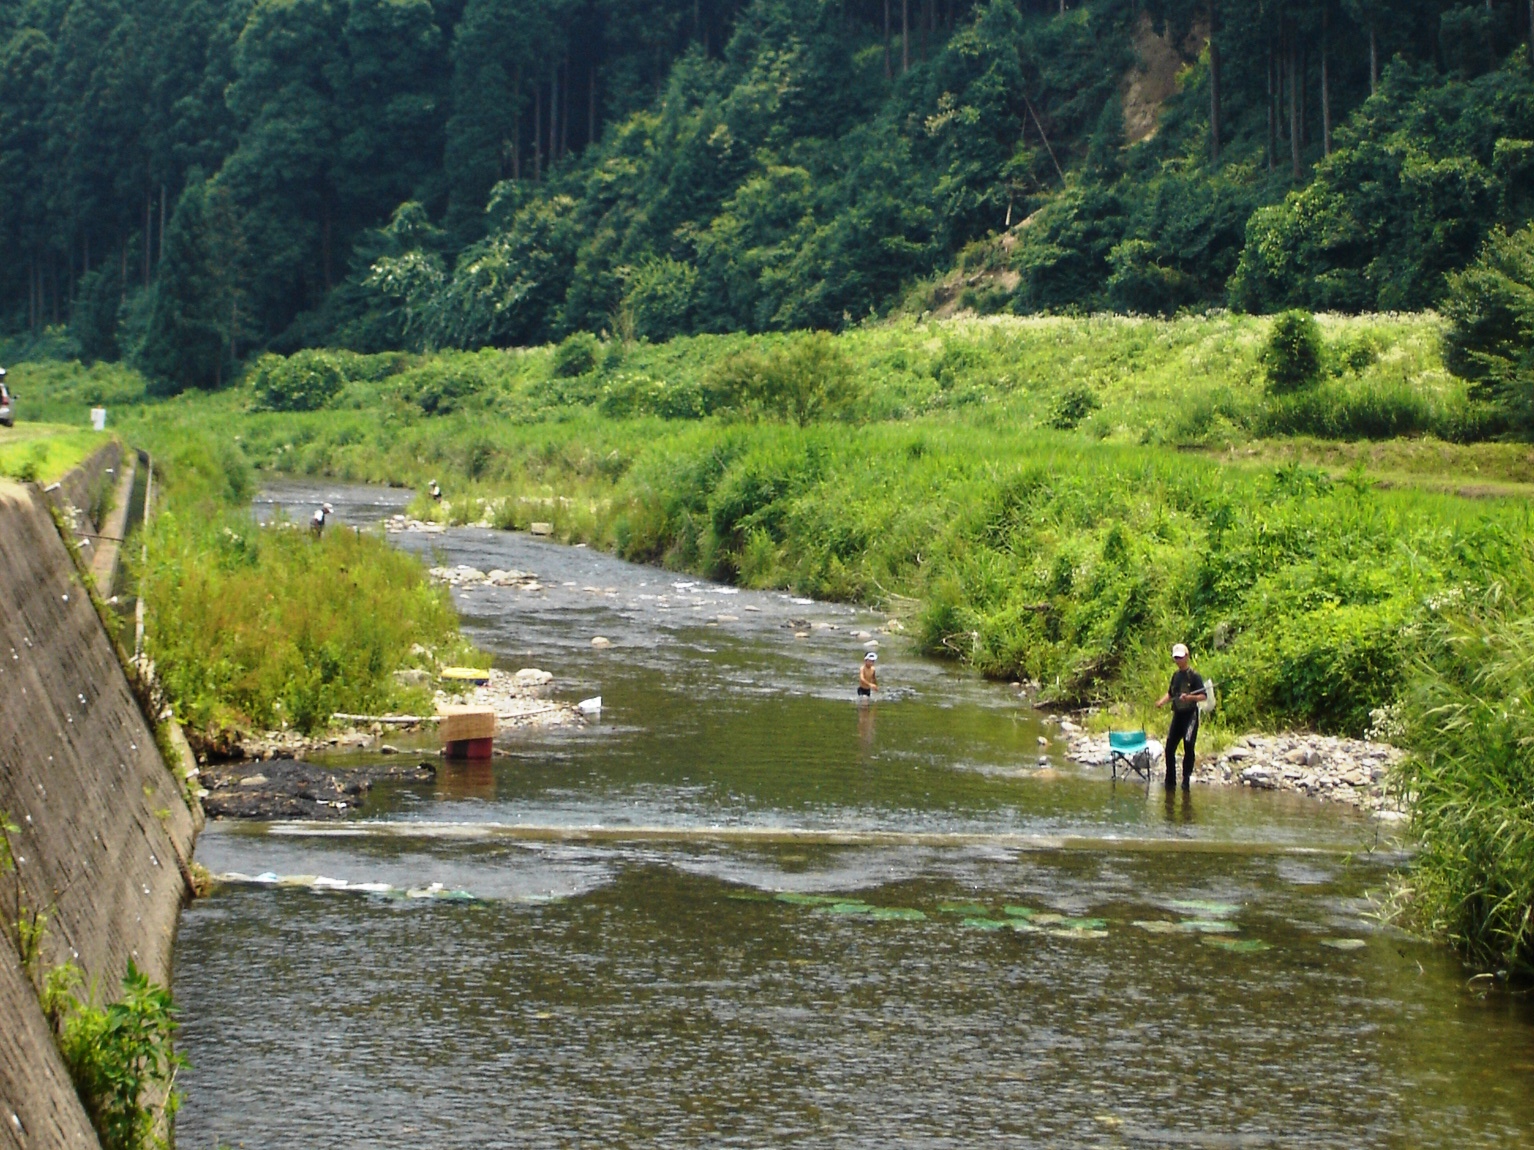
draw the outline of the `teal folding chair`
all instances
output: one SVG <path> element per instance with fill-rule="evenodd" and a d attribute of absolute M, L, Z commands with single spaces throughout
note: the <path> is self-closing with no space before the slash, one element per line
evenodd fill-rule
<path fill-rule="evenodd" d="M 1112 771 L 1112 778 L 1116 780 L 1121 770 L 1127 777 L 1133 773 L 1150 782 L 1152 769 L 1152 757 L 1149 751 L 1147 735 L 1144 730 L 1128 731 L 1112 731 L 1109 735 L 1110 763 Z"/>

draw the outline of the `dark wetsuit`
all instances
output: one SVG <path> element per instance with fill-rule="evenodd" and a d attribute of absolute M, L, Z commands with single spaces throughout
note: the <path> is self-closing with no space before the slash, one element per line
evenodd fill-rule
<path fill-rule="evenodd" d="M 1168 690 L 1173 711 L 1166 741 L 1166 767 L 1165 786 L 1170 787 L 1176 786 L 1176 745 L 1181 742 L 1184 748 L 1182 771 L 1182 782 L 1185 787 L 1189 785 L 1193 770 L 1195 749 L 1199 720 L 1199 710 L 1196 702 L 1178 702 L 1183 693 L 1198 693 L 1204 691 L 1204 683 L 1200 675 L 1191 668 L 1174 672 Z"/>

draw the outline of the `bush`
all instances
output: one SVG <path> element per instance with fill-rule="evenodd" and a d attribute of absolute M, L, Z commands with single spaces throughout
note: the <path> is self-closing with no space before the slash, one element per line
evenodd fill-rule
<path fill-rule="evenodd" d="M 846 414 L 864 392 L 853 376 L 850 362 L 828 333 L 817 332 L 793 338 L 788 344 L 766 355 L 747 351 L 727 357 L 710 375 L 708 387 L 723 406 L 735 407 L 749 414 L 775 415 L 804 427 L 819 419 Z"/>
<path fill-rule="evenodd" d="M 333 355 L 323 351 L 303 351 L 285 359 L 271 354 L 261 356 L 255 365 L 252 377 L 252 388 L 255 394 L 254 409 L 269 411 L 312 411 L 321 409 L 340 391 L 347 381 L 341 366 Z"/>
<path fill-rule="evenodd" d="M 601 351 L 601 343 L 589 332 L 577 332 L 560 343 L 555 350 L 552 362 L 553 375 L 559 378 L 570 378 L 587 375 L 596 369 Z"/>
<path fill-rule="evenodd" d="M 77 997 L 78 971 L 68 965 L 50 973 L 43 997 L 45 1009 L 59 1027 L 59 1047 L 104 1150 L 145 1150 L 153 1145 L 154 1114 L 149 1105 L 156 1092 L 172 1084 L 176 1070 L 187 1063 L 172 1050 L 171 1039 L 177 1027 L 170 991 L 146 978 L 130 959 L 124 979 L 122 1000 L 101 1008 Z M 180 1098 L 172 1091 L 166 1100 L 166 1114 L 174 1116 Z"/>
<path fill-rule="evenodd" d="M 1321 372 L 1322 342 L 1319 326 L 1311 313 L 1293 309 L 1275 317 L 1261 355 L 1261 360 L 1270 393 L 1284 395 L 1306 388 L 1319 380 Z"/>
<path fill-rule="evenodd" d="M 1101 406 L 1100 402 L 1090 389 L 1081 385 L 1072 385 L 1063 392 L 1057 401 L 1049 419 L 1049 426 L 1058 430 L 1073 430 L 1089 415 Z"/>

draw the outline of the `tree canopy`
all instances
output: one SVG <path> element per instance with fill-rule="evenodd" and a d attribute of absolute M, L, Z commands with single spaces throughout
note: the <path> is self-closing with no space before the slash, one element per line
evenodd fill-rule
<path fill-rule="evenodd" d="M 654 339 L 701 331 L 835 328 L 896 307 L 938 307 L 962 287 L 967 305 L 1024 312 L 1112 309 L 1153 315 L 1212 306 L 1362 310 L 1437 306 L 1495 228 L 1515 232 L 1534 215 L 1534 89 L 1528 4 L 1499 0 L 691 0 L 26 0 L 0 10 L 0 262 L 0 339 L 66 325 L 86 357 L 131 356 L 169 386 L 214 386 L 263 348 L 515 345 L 604 331 Z"/>

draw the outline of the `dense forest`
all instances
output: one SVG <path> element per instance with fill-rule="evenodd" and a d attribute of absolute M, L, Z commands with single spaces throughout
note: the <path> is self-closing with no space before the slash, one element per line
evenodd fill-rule
<path fill-rule="evenodd" d="M 1522 0 L 610 0 L 23 0 L 0 7 L 0 328 L 11 348 L 133 361 L 169 388 L 218 386 L 254 351 L 328 344 L 363 350 L 533 344 L 584 330 L 655 339 L 688 332 L 842 327 L 872 314 L 958 302 L 983 310 L 1175 312 L 1212 306 L 1362 310 L 1432 307 L 1493 232 L 1534 217 L 1534 4 Z"/>

